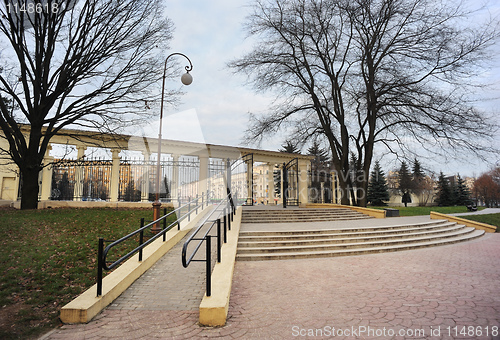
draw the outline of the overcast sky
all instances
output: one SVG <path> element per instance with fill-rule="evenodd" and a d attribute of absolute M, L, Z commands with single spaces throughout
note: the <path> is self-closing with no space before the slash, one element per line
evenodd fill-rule
<path fill-rule="evenodd" d="M 264 112 L 271 102 L 271 97 L 254 93 L 250 86 L 245 86 L 246 77 L 235 75 L 226 67 L 227 62 L 250 50 L 253 42 L 247 38 L 242 25 L 249 10 L 250 0 L 166 0 L 167 14 L 175 26 L 174 38 L 171 44 L 171 52 L 180 52 L 186 54 L 192 61 L 194 67 L 192 73 L 194 80 L 190 86 L 183 88 L 185 94 L 182 98 L 182 104 L 175 109 L 168 109 L 165 113 L 163 138 L 236 146 L 241 144 L 248 121 L 248 112 Z M 490 167 L 481 161 L 470 158 L 468 163 L 462 160 L 446 164 L 441 160 L 423 159 L 422 163 L 432 170 L 451 174 L 459 172 L 464 176 L 478 175 Z M 262 149 L 277 150 L 284 139 L 283 135 L 265 140 Z M 150 137 L 157 137 L 157 127 L 151 127 L 139 132 Z M 383 161 L 387 168 L 396 167 L 396 163 L 390 161 L 389 157 L 384 157 Z M 496 11 L 500 5 L 500 0 L 490 2 Z M 173 82 L 168 82 L 167 86 L 181 86 Z M 185 64 L 183 58 L 178 58 L 178 62 Z M 500 157 L 496 157 L 493 163 L 500 161 Z M 498 59 L 495 65 L 500 65 Z M 500 101 L 495 101 L 498 107 Z M 486 104 L 493 106 L 494 102 Z M 500 145 L 500 136 L 497 140 Z M 498 66 L 495 72 L 500 70 Z"/>

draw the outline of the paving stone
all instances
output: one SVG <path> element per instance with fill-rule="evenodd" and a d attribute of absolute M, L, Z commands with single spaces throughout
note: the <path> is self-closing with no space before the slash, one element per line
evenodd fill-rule
<path fill-rule="evenodd" d="M 475 336 L 449 335 L 445 330 L 464 326 L 485 329 L 500 326 L 500 234 L 488 234 L 476 240 L 458 244 L 424 249 L 349 257 L 236 263 L 227 324 L 220 328 L 201 327 L 198 323 L 198 296 L 204 293 L 203 275 L 184 275 L 180 259 L 180 249 L 173 257 L 178 259 L 178 263 L 167 266 L 169 275 L 159 269 L 150 270 L 143 280 L 148 294 L 142 295 L 135 284 L 116 301 L 88 324 L 63 326 L 46 335 L 44 339 L 184 339 L 216 338 L 222 339 L 294 339 L 303 331 L 359 329 L 371 327 L 373 331 L 388 329 L 396 331 L 395 339 L 496 339 L 500 337 L 490 335 Z M 357 337 L 368 339 L 387 339 L 392 338 L 364 333 Z M 140 297 L 144 306 L 133 310 L 129 307 Z M 416 329 L 425 331 L 425 335 L 415 336 L 408 333 Z M 353 339 L 353 336 L 336 336 L 335 339 Z M 431 336 L 431 331 L 441 330 L 440 336 Z M 166 261 L 168 253 L 158 264 Z M 153 302 L 158 309 L 152 311 Z M 188 280 L 197 281 L 192 286 Z M 203 265 L 197 271 L 203 272 Z M 164 292 L 174 292 L 170 296 Z M 408 334 L 399 335 L 400 331 Z M 314 338 L 322 339 L 325 335 Z"/>

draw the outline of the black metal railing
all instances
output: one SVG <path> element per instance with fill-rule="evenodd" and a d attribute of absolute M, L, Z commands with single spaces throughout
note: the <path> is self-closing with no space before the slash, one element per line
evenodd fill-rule
<path fill-rule="evenodd" d="M 187 268 L 191 262 L 206 262 L 206 295 L 211 297 L 211 283 L 212 261 L 212 246 L 211 239 L 216 237 L 217 243 L 217 262 L 221 263 L 221 254 L 222 242 L 227 244 L 227 234 L 228 230 L 231 230 L 231 223 L 236 212 L 236 207 L 230 191 L 225 199 L 220 202 L 210 214 L 206 216 L 199 226 L 190 236 L 183 245 L 182 252 L 182 263 L 185 268 Z M 194 259 L 199 249 L 202 247 L 203 243 L 205 243 L 205 259 Z M 192 241 L 198 241 L 190 255 L 187 255 L 188 247 Z M 214 226 L 216 226 L 216 235 L 210 235 Z M 200 237 L 198 235 L 203 228 L 204 233 Z M 208 229 L 204 226 L 209 224 Z"/>
<path fill-rule="evenodd" d="M 141 219 L 141 227 L 133 232 L 115 241 L 107 241 L 99 237 L 97 268 L 97 296 L 102 296 L 102 290 L 103 270 L 111 270 L 115 268 L 120 264 L 139 252 L 139 261 L 142 261 L 143 249 L 157 239 L 163 236 L 163 241 L 166 242 L 166 233 L 175 226 L 180 230 L 180 222 L 186 218 L 190 221 L 192 212 L 198 214 L 198 209 L 202 209 L 210 204 L 208 195 L 202 194 L 202 196 L 198 197 L 168 213 L 164 208 L 164 215 L 156 220 L 146 224 L 144 218 Z M 112 248 L 137 235 L 139 235 L 139 245 L 135 248 L 115 261 L 108 264 L 106 257 Z M 144 242 L 144 232 L 158 223 L 162 223 L 162 230 L 150 238 Z M 177 218 L 167 226 L 167 218 L 174 214 L 180 214 Z M 104 248 L 104 242 L 111 242 L 111 243 Z M 181 213 L 183 208 L 187 208 L 187 212 Z"/>
<path fill-rule="evenodd" d="M 254 162 L 252 153 L 246 154 L 231 163 L 231 177 L 235 177 L 234 182 L 230 177 L 229 181 L 231 184 L 231 191 L 234 193 L 238 192 L 241 200 L 243 199 L 243 203 L 246 205 L 253 205 L 254 200 L 253 197 L 253 168 Z M 240 178 L 243 173 L 245 178 Z"/>
<path fill-rule="evenodd" d="M 298 158 L 295 158 L 287 163 L 283 163 L 283 179 L 282 177 L 283 185 L 283 208 L 286 208 L 288 206 L 299 206 L 299 177 L 298 162 Z"/>

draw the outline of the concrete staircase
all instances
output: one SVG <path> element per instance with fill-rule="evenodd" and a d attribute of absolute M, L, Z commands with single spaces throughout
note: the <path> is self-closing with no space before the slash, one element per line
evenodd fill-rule
<path fill-rule="evenodd" d="M 482 236 L 485 231 L 479 230 L 443 220 L 434 220 L 429 222 L 403 225 L 347 228 L 299 230 L 289 231 L 241 231 L 238 244 L 237 260 L 242 261 L 287 259 L 344 256 L 396 251 L 413 249 L 450 244 L 469 240 Z"/>
<path fill-rule="evenodd" d="M 372 217 L 350 209 L 345 208 L 327 209 L 287 209 L 275 209 L 271 210 L 261 209 L 262 210 L 256 209 L 243 210 L 242 215 L 242 223 L 285 223 L 308 222 L 318 222 L 344 220 L 352 220 L 372 218 Z"/>

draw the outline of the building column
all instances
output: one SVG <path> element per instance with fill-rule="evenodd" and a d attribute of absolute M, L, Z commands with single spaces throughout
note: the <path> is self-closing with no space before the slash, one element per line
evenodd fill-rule
<path fill-rule="evenodd" d="M 338 176 L 337 171 L 331 171 L 332 183 L 332 196 L 333 194 L 332 201 L 336 204 L 340 204 L 341 202 L 342 193 L 339 187 L 338 182 Z"/>
<path fill-rule="evenodd" d="M 44 167 L 42 170 L 42 176 L 41 189 L 40 194 L 41 192 L 40 199 L 41 201 L 50 200 L 52 188 L 52 175 L 53 171 L 52 169 L 52 165 L 46 166 L 54 161 L 54 157 L 51 157 L 49 154 L 53 146 L 49 145 L 44 156 L 43 163 Z"/>
<path fill-rule="evenodd" d="M 150 158 L 150 153 L 148 152 L 142 152 L 144 160 L 143 171 L 141 181 L 141 201 L 144 202 L 148 202 L 149 200 L 150 188 L 150 162 L 149 164 Z"/>
<path fill-rule="evenodd" d="M 248 162 L 247 169 L 247 193 L 248 191 L 247 197 L 252 200 L 251 201 L 246 203 L 253 205 L 253 179 L 253 166 L 254 166 L 253 162 L 253 158 Z"/>
<path fill-rule="evenodd" d="M 84 169 L 81 165 L 77 165 L 75 171 L 75 182 L 73 192 L 73 200 L 76 201 L 81 201 L 82 199 L 83 194 L 84 178 Z M 77 158 L 78 162 L 83 160 L 85 156 L 85 152 L 87 148 L 86 146 L 77 146 Z"/>
<path fill-rule="evenodd" d="M 197 192 L 199 197 L 206 194 L 207 190 L 208 170 L 208 164 L 209 158 L 206 156 L 199 156 L 199 176 Z"/>
<path fill-rule="evenodd" d="M 274 186 L 274 164 L 268 163 L 268 188 L 267 186 L 268 193 L 267 191 L 268 204 L 275 204 L 274 197 L 275 199 Z"/>
<path fill-rule="evenodd" d="M 283 204 L 284 196 L 284 188 L 283 184 L 284 174 L 284 165 L 285 163 L 281 164 L 279 164 L 279 169 L 281 177 L 280 178 L 280 198 L 277 202 Z"/>
<path fill-rule="evenodd" d="M 299 204 L 302 206 L 308 203 L 309 203 L 309 199 L 308 190 L 309 190 L 308 183 L 308 167 L 311 163 L 307 161 L 299 161 L 298 164 L 299 177 L 299 181 L 297 190 L 299 190 Z"/>
<path fill-rule="evenodd" d="M 110 197 L 110 201 L 113 202 L 117 202 L 119 197 L 119 188 L 120 166 L 120 158 L 119 154 L 120 150 L 112 150 L 112 167 L 111 176 Z"/>
<path fill-rule="evenodd" d="M 170 191 L 170 195 L 172 199 L 172 201 L 176 200 L 179 196 L 180 195 L 179 191 L 180 187 L 179 182 L 179 160 L 180 156 L 176 154 L 172 155 L 173 160 L 172 175 L 171 186 Z"/>

